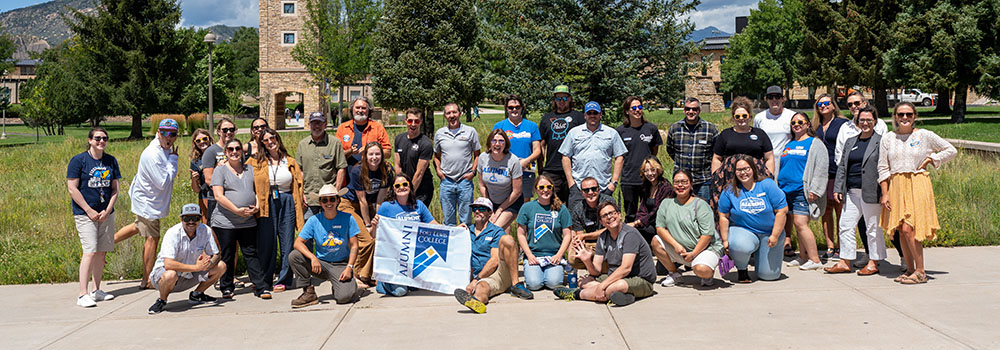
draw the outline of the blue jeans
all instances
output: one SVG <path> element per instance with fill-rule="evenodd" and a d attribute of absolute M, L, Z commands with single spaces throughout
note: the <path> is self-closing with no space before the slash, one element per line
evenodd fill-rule
<path fill-rule="evenodd" d="M 402 285 L 398 285 L 389 283 L 381 282 L 377 282 L 376 287 L 376 292 L 380 294 L 391 295 L 389 296 L 400 297 L 407 295 L 410 289 L 410 287 Z"/>
<path fill-rule="evenodd" d="M 709 199 L 712 195 L 711 190 L 711 181 L 706 181 L 705 183 L 694 185 L 692 185 L 691 193 L 696 196 L 706 201 L 709 201 Z"/>
<path fill-rule="evenodd" d="M 543 286 L 550 289 L 554 289 L 563 284 L 564 276 L 564 267 L 561 265 L 549 265 L 543 268 L 539 265 L 530 265 L 525 258 L 523 265 L 524 277 L 525 284 L 528 289 L 534 291 L 540 290 Z M 537 258 L 542 260 L 542 257 Z"/>
<path fill-rule="evenodd" d="M 277 236 L 281 258 L 281 265 L 276 284 L 282 284 L 289 288 L 292 288 L 294 277 L 289 265 L 288 257 L 292 250 L 292 246 L 294 242 L 295 234 L 296 215 L 293 197 L 288 193 L 279 193 L 277 201 L 268 195 L 269 205 L 269 216 L 264 218 L 260 218 L 258 222 L 258 226 L 261 236 Z M 267 252 L 261 252 L 262 255 Z"/>
<path fill-rule="evenodd" d="M 458 215 L 458 219 L 467 225 L 472 225 L 472 217 L 470 207 L 473 197 L 473 190 L 472 181 L 463 179 L 456 181 L 446 178 L 441 180 L 440 184 L 441 196 L 441 206 L 444 217 L 444 225 L 457 226 L 456 211 Z"/>
<path fill-rule="evenodd" d="M 738 270 L 746 270 L 752 254 L 756 253 L 756 261 L 755 270 L 758 278 L 762 280 L 775 280 L 780 277 L 783 251 L 783 245 L 785 237 L 784 231 L 778 238 L 777 243 L 774 247 L 768 247 L 767 243 L 769 234 L 760 235 L 755 234 L 744 228 L 736 226 L 729 226 L 729 254 L 734 261 Z"/>

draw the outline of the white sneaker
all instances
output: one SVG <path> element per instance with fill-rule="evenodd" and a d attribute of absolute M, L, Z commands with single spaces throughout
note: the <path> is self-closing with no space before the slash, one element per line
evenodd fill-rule
<path fill-rule="evenodd" d="M 799 267 L 800 270 L 815 270 L 820 268 L 823 267 L 823 264 L 814 262 L 810 260 L 808 260 L 800 266 Z"/>
<path fill-rule="evenodd" d="M 681 274 L 677 272 L 670 272 L 664 279 L 661 283 L 662 287 L 667 287 L 674 286 L 680 278 Z"/>
<path fill-rule="evenodd" d="M 710 286 L 714 285 L 714 279 L 712 278 L 701 278 L 701 286 Z"/>
<path fill-rule="evenodd" d="M 112 300 L 116 297 L 114 295 L 110 294 L 98 289 L 98 290 L 93 291 L 89 294 L 91 298 L 95 301 L 107 301 Z"/>
<path fill-rule="evenodd" d="M 797 267 L 802 265 L 802 264 L 806 261 L 799 258 L 795 259 L 786 263 L 786 266 L 789 267 Z"/>
<path fill-rule="evenodd" d="M 94 301 L 88 293 L 84 295 L 78 297 L 77 305 L 85 308 L 94 307 L 98 304 Z"/>

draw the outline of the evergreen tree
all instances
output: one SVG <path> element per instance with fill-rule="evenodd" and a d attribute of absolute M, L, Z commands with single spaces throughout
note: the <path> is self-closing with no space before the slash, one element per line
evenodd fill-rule
<path fill-rule="evenodd" d="M 767 86 L 776 85 L 791 88 L 799 75 L 798 63 L 796 59 L 804 39 L 799 21 L 802 10 L 802 5 L 799 0 L 762 0 L 758 5 L 758 10 L 751 10 L 747 25 L 742 32 L 731 37 L 727 56 L 721 66 L 722 81 L 721 90 L 741 94 L 760 94 Z"/>

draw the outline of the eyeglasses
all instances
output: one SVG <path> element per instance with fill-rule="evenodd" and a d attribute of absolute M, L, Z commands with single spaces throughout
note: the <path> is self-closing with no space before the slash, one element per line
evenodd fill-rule
<path fill-rule="evenodd" d="M 519 105 L 515 106 L 506 106 L 507 110 L 517 110 L 521 108 L 521 106 Z"/>
<path fill-rule="evenodd" d="M 859 119 L 858 122 L 858 124 L 871 124 L 875 123 L 875 120 L 873 119 Z"/>
<path fill-rule="evenodd" d="M 196 139 L 195 138 L 195 142 L 199 143 L 203 143 L 211 141 L 209 140 L 211 139 L 207 136 L 202 136 L 204 137 L 200 137 Z"/>
<path fill-rule="evenodd" d="M 592 111 L 584 113 L 588 116 L 596 116 L 600 115 L 600 112 Z"/>
<path fill-rule="evenodd" d="M 110 139 L 106 136 L 95 136 L 91 139 L 98 142 L 104 142 L 109 140 Z"/>
<path fill-rule="evenodd" d="M 550 184 L 548 185 L 538 185 L 535 187 L 539 190 L 549 190 L 553 189 L 554 186 Z"/>
<path fill-rule="evenodd" d="M 182 215 L 181 220 L 186 223 L 191 223 L 198 222 L 201 220 L 201 216 L 189 215 L 187 216 L 183 216 Z"/>
<path fill-rule="evenodd" d="M 684 107 L 684 111 L 700 111 L 700 107 Z"/>
<path fill-rule="evenodd" d="M 502 139 L 495 139 L 490 141 L 494 144 L 502 144 L 506 143 L 506 141 Z"/>
<path fill-rule="evenodd" d="M 235 147 L 226 147 L 227 151 L 231 152 L 242 151 L 242 147 L 241 146 L 237 146 Z"/>
<path fill-rule="evenodd" d="M 643 106 L 641 105 L 637 105 L 639 106 L 633 106 L 629 107 L 634 111 L 643 110 Z"/>
<path fill-rule="evenodd" d="M 330 197 L 321 197 L 319 198 L 319 202 L 322 204 L 331 203 L 335 202 L 338 198 L 336 196 L 332 196 Z"/>
<path fill-rule="evenodd" d="M 899 117 L 907 117 L 907 118 L 915 116 L 914 115 L 914 113 L 909 112 L 906 112 L 902 113 L 896 113 L 896 116 Z"/>
<path fill-rule="evenodd" d="M 160 131 L 159 133 L 163 136 L 169 138 L 175 137 L 179 134 L 175 131 Z"/>
<path fill-rule="evenodd" d="M 601 219 L 609 219 L 614 217 L 618 215 L 619 214 L 618 211 L 614 210 L 613 210 L 600 215 Z"/>
<path fill-rule="evenodd" d="M 816 105 L 818 107 L 823 107 L 831 105 L 831 101 L 824 101 L 822 102 L 817 102 Z"/>
<path fill-rule="evenodd" d="M 236 129 L 237 128 L 233 127 L 231 128 L 220 128 L 220 131 L 223 133 L 235 133 Z"/>
<path fill-rule="evenodd" d="M 484 212 L 489 211 L 491 210 L 487 207 L 483 206 L 471 206 L 470 209 L 474 212 Z"/>
<path fill-rule="evenodd" d="M 421 124 L 421 120 L 419 119 L 407 119 L 406 122 L 407 124 L 412 125 L 417 125 Z"/>
<path fill-rule="evenodd" d="M 751 116 L 748 114 L 735 114 L 734 113 L 733 118 L 739 120 L 747 119 Z"/>
<path fill-rule="evenodd" d="M 782 95 L 776 94 L 768 94 L 770 95 L 766 95 L 766 99 L 769 100 L 774 100 L 781 99 L 782 97 Z"/>
<path fill-rule="evenodd" d="M 595 186 L 594 187 L 582 188 L 581 187 L 581 191 L 586 193 L 597 192 L 600 190 L 599 187 Z"/>
<path fill-rule="evenodd" d="M 808 122 L 804 120 L 792 120 L 790 123 L 791 126 L 795 126 L 808 124 Z"/>
<path fill-rule="evenodd" d="M 409 188 L 410 184 L 409 182 L 400 182 L 402 183 L 397 183 L 393 184 L 393 187 L 396 189 L 405 188 Z"/>
<path fill-rule="evenodd" d="M 735 171 L 737 173 L 748 173 L 752 172 L 752 168 L 748 167 L 744 167 L 740 168 L 736 168 Z"/>
<path fill-rule="evenodd" d="M 690 181 L 688 180 L 678 180 L 673 182 L 675 183 L 673 184 L 678 185 L 686 185 L 690 184 Z"/>
<path fill-rule="evenodd" d="M 861 101 L 857 101 L 853 102 L 847 102 L 847 104 L 848 106 L 859 107 L 861 106 L 863 102 Z"/>
<path fill-rule="evenodd" d="M 562 96 L 564 97 L 556 97 L 554 98 L 556 102 L 557 101 L 564 102 L 569 100 L 569 97 Z"/>
<path fill-rule="evenodd" d="M 264 138 L 261 139 L 261 141 L 265 143 L 269 143 L 276 142 L 276 138 L 274 136 L 267 134 L 268 137 Z"/>

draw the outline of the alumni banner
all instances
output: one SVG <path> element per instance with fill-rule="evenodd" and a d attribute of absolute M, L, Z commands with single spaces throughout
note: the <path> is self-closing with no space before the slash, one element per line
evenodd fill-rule
<path fill-rule="evenodd" d="M 465 228 L 406 221 L 380 216 L 378 222 L 374 262 L 374 278 L 379 281 L 419 288 L 452 295 L 454 289 L 466 287 L 470 281 L 471 244 L 469 231 Z"/>

